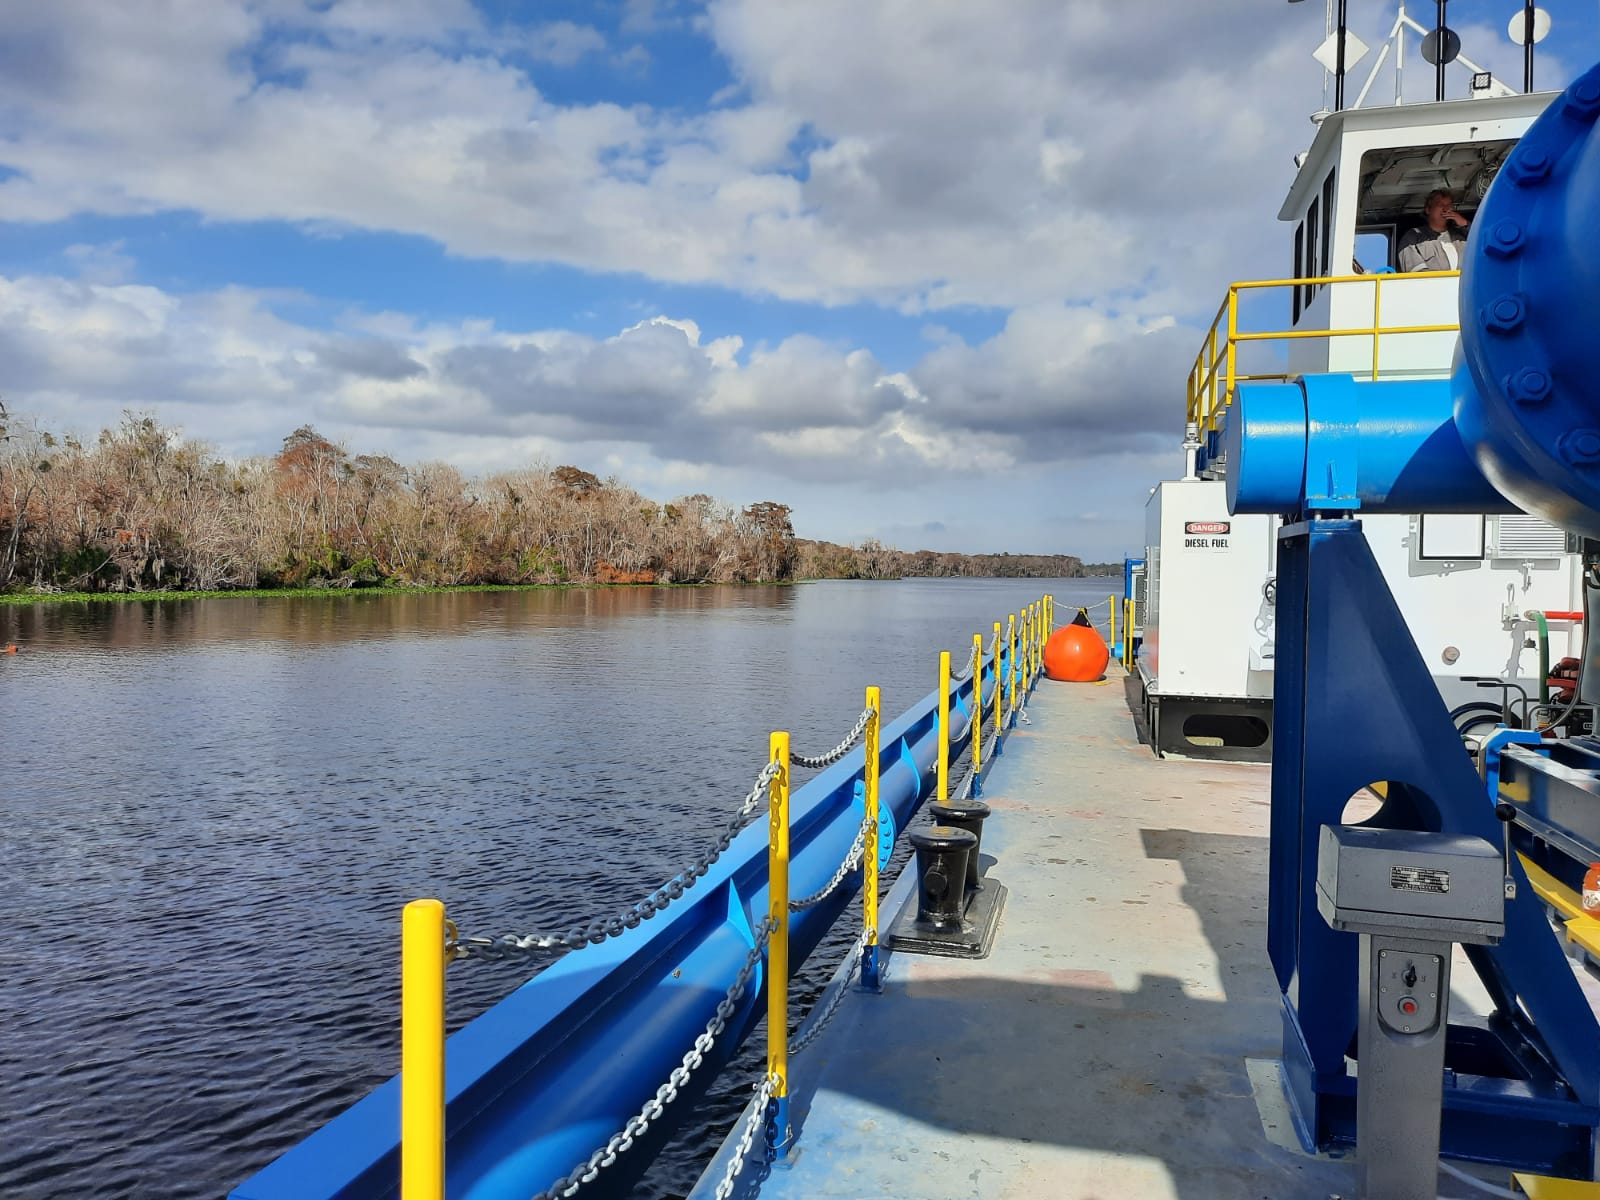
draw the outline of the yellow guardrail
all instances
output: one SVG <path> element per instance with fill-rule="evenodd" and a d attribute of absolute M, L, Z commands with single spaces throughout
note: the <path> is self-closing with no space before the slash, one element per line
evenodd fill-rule
<path fill-rule="evenodd" d="M 400 1200 L 445 1200 L 445 979 L 447 966 L 460 954 L 461 938 L 439 899 L 416 899 L 405 906 L 402 920 L 402 1018 Z M 778 1141 L 787 1142 L 790 913 L 817 897 L 790 903 L 790 764 L 795 761 L 788 732 L 772 732 L 769 743 L 767 795 L 769 857 L 768 936 L 765 948 L 768 1035 L 767 1092 L 780 1115 Z M 877 990 L 879 930 L 879 853 L 881 690 L 869 686 L 862 720 L 848 739 L 822 760 L 836 761 L 858 732 L 862 737 L 864 818 L 861 836 L 862 905 L 861 978 L 868 990 Z M 1047 596 L 1008 619 L 1004 641 L 1000 621 L 993 622 L 995 746 L 999 744 L 1007 717 L 1013 718 L 1038 673 L 1044 642 L 1053 621 L 1053 597 Z M 937 799 L 948 800 L 950 710 L 953 679 L 948 651 L 941 652 Z M 973 635 L 971 776 L 976 780 L 982 766 L 984 648 L 982 634 Z M 850 868 L 854 847 L 833 883 Z"/>
<path fill-rule="evenodd" d="M 1358 274 L 1297 279 L 1233 281 L 1202 344 L 1188 378 L 1186 420 L 1198 424 L 1203 432 L 1217 429 L 1220 413 L 1233 403 L 1239 382 L 1287 380 L 1289 373 L 1239 373 L 1236 353 L 1241 343 L 1363 337 L 1372 339 L 1372 379 L 1379 378 L 1379 345 L 1381 337 L 1459 331 L 1459 324 L 1382 325 L 1382 295 L 1385 284 L 1429 278 L 1459 278 L 1459 270 L 1400 273 Z M 1374 289 L 1371 326 L 1318 329 L 1286 329 L 1246 330 L 1240 328 L 1239 300 L 1242 293 L 1277 288 L 1313 287 L 1370 283 Z"/>

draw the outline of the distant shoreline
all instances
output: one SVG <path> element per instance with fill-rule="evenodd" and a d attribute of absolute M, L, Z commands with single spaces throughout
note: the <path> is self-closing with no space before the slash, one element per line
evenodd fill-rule
<path fill-rule="evenodd" d="M 726 583 L 618 583 L 492 584 L 411 587 L 386 585 L 353 587 L 270 588 L 197 591 L 163 590 L 108 592 L 0 592 L 0 607 L 81 603 L 116 603 L 210 599 L 331 599 L 372 596 L 434 595 L 464 593 L 496 593 L 604 590 L 700 589 L 718 587 L 794 586 L 834 580 L 826 578 L 797 580 Z M 967 580 L 1036 578 L 1029 576 L 965 576 L 944 578 Z M 1115 575 L 1070 577 L 1082 579 L 1117 579 Z M 892 579 L 856 580 L 876 583 L 900 581 Z M 929 578 L 921 576 L 906 576 L 901 579 Z"/>

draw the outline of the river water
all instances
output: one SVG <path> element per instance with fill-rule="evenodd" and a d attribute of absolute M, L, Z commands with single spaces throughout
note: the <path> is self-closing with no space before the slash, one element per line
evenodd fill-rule
<path fill-rule="evenodd" d="M 1102 601 L 1118 580 L 831 581 L 798 586 L 143 601 L 0 608 L 0 641 L 21 647 L 0 660 L 0 1126 L 0 1196 L 12 1200 L 64 1197 L 216 1198 L 395 1072 L 398 1064 L 398 913 L 409 898 L 439 896 L 467 932 L 559 927 L 620 909 L 666 878 L 722 824 L 764 763 L 769 730 L 791 729 L 796 749 L 813 754 L 834 743 L 860 711 L 865 686 L 879 684 L 890 717 L 934 688 L 938 649 L 964 663 L 973 635 L 1049 590 L 1064 621 L 1075 604 Z M 715 1090 L 634 1195 L 652 1200 L 685 1192 L 749 1092 L 737 1077 Z M 516 987 L 527 967 L 483 963 L 451 974 L 450 1023 L 457 1027 Z M 807 967 L 811 987 L 835 966 L 824 946 Z"/>

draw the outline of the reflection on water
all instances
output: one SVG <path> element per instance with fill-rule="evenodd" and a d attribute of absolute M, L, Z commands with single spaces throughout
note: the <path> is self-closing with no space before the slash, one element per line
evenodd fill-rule
<path fill-rule="evenodd" d="M 865 685 L 882 685 L 886 712 L 897 713 L 931 689 L 938 648 L 964 656 L 972 634 L 1049 589 L 1062 609 L 1103 598 L 1110 581 L 829 582 L 795 587 L 631 589 L 100 603 L 0 609 L 0 639 L 22 649 L 0 660 L 0 717 L 5 759 L 0 864 L 0 1079 L 5 1080 L 0 1195 L 15 1200 L 61 1196 L 216 1197 L 397 1069 L 397 913 L 408 898 L 438 895 L 467 931 L 524 930 L 608 914 L 670 875 L 739 801 L 764 759 L 768 730 L 788 727 L 804 752 L 830 746 L 859 711 Z M 688 1188 L 707 1142 L 744 1101 L 737 1077 L 722 1085 L 636 1194 L 653 1198 Z M 521 977 L 515 964 L 483 964 L 451 976 L 450 1021 L 457 1026 L 504 995 Z M 810 966 L 806 980 L 825 978 L 849 937 Z"/>

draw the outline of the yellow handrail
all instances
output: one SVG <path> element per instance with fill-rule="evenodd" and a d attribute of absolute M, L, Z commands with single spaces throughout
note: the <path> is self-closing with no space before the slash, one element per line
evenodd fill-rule
<path fill-rule="evenodd" d="M 402 925 L 401 1192 L 402 1200 L 444 1200 L 445 1128 L 445 970 L 449 960 L 445 907 L 438 899 L 417 899 L 404 906 Z"/>
<path fill-rule="evenodd" d="M 972 678 L 973 689 L 972 708 L 969 724 L 971 740 L 971 756 L 973 780 L 980 780 L 982 731 L 984 716 L 981 692 L 983 672 L 983 640 L 980 632 L 973 637 L 974 668 Z"/>
<path fill-rule="evenodd" d="M 937 704 L 939 734 L 938 739 L 936 789 L 936 800 L 942 803 L 948 800 L 950 698 L 951 664 L 949 651 L 943 651 L 939 660 L 939 698 Z"/>
<path fill-rule="evenodd" d="M 1001 624 L 998 620 L 993 623 L 994 649 L 994 661 L 996 681 L 994 700 L 994 711 L 995 733 L 997 740 L 1003 731 L 1002 701 L 1003 695 L 1003 686 L 1000 669 L 1002 657 Z"/>
<path fill-rule="evenodd" d="M 1372 379 L 1379 378 L 1379 349 L 1382 336 L 1456 332 L 1459 324 L 1382 325 L 1381 290 L 1387 281 L 1459 277 L 1460 271 L 1429 271 L 1403 273 L 1335 275 L 1296 279 L 1243 280 L 1230 283 L 1225 299 L 1202 341 L 1186 385 L 1186 419 L 1211 432 L 1217 428 L 1220 412 L 1233 404 L 1239 382 L 1288 379 L 1287 373 L 1241 374 L 1237 368 L 1237 346 L 1243 342 L 1364 337 L 1372 339 Z M 1291 288 L 1355 283 L 1372 284 L 1374 294 L 1373 321 L 1368 328 L 1241 330 L 1239 326 L 1239 297 L 1242 292 L 1273 288 Z"/>
<path fill-rule="evenodd" d="M 776 1138 L 780 1147 L 788 1143 L 788 1130 L 781 1125 L 786 1114 L 788 1041 L 789 941 L 789 863 L 790 735 L 786 732 L 772 732 L 769 744 L 769 761 L 778 767 L 769 787 L 769 919 L 772 925 L 767 952 L 768 1022 L 768 1074 L 772 1081 L 772 1095 L 781 1118 Z"/>
<path fill-rule="evenodd" d="M 863 847 L 863 924 L 868 956 L 872 956 L 878 943 L 879 802 L 879 739 L 881 716 L 881 692 L 878 686 L 866 688 L 866 706 L 870 713 L 864 733 L 864 777 L 863 781 L 865 833 Z M 871 974 L 876 974 L 874 961 Z"/>

